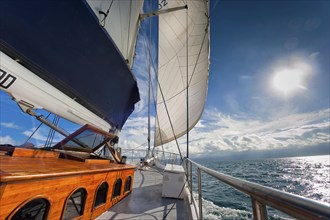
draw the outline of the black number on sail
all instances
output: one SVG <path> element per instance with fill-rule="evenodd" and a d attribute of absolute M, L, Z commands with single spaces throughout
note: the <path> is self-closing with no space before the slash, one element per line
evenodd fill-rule
<path fill-rule="evenodd" d="M 1 69 L 0 70 L 0 86 L 6 89 L 7 89 L 13 84 L 16 79 L 17 78 L 13 76 L 10 74 L 6 74 L 8 73 Z"/>
<path fill-rule="evenodd" d="M 167 1 L 169 0 L 160 0 L 162 1 L 158 4 L 159 6 L 159 10 L 166 6 L 168 3 Z"/>

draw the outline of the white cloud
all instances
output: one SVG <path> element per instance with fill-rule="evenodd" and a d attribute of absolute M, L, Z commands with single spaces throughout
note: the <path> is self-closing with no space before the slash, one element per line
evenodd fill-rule
<path fill-rule="evenodd" d="M 23 132 L 22 133 L 22 134 L 28 137 L 29 137 L 33 134 L 33 135 L 33 139 L 37 140 L 38 141 L 44 142 L 48 139 L 47 138 L 46 134 L 42 133 L 44 132 L 36 131 L 34 134 L 33 133 L 34 132 L 35 129 L 29 129 L 31 130 L 27 130 Z"/>
<path fill-rule="evenodd" d="M 330 126 L 329 121 L 330 109 L 306 113 L 292 114 L 278 118 L 272 118 L 267 120 L 257 119 L 242 115 L 238 115 L 232 116 L 221 113 L 216 108 L 206 109 L 203 118 L 191 132 L 189 136 L 190 142 L 189 146 L 190 155 L 209 156 L 220 154 L 225 151 L 234 152 L 239 152 L 253 150 L 267 150 L 280 149 L 294 147 L 304 147 L 313 146 L 330 142 Z M 147 127 L 146 118 L 131 119 L 131 125 L 128 131 L 130 136 L 126 135 L 120 138 L 129 138 L 122 142 L 124 148 L 136 147 L 146 142 L 146 136 L 141 136 L 147 134 Z M 165 151 L 178 152 L 175 141 L 165 145 Z M 180 148 L 184 156 L 186 154 L 186 136 L 179 139 Z"/>
<path fill-rule="evenodd" d="M 6 144 L 17 145 L 16 141 L 11 137 L 8 135 L 4 135 L 6 136 L 0 136 L 0 144 Z"/>
<path fill-rule="evenodd" d="M 34 143 L 35 147 L 44 147 L 44 145 L 47 139 L 49 133 L 49 129 L 47 126 L 46 128 L 42 127 L 35 131 L 35 128 L 30 129 L 23 132 L 21 133 L 27 137 L 29 137 L 33 134 L 33 135 L 29 140 L 28 142 Z M 52 144 L 56 143 L 60 141 L 65 137 L 57 133 L 56 132 Z M 34 134 L 32 133 L 34 132 Z"/>
<path fill-rule="evenodd" d="M 130 117 L 126 122 L 119 136 L 119 146 L 125 149 L 134 149 L 138 147 L 142 149 L 141 145 L 144 145 L 145 150 L 147 145 L 148 127 L 148 118 L 146 117 L 141 117 L 137 116 L 135 117 Z M 154 118 L 151 118 L 151 122 L 154 122 Z M 153 133 L 152 132 L 151 137 L 153 137 Z"/>
<path fill-rule="evenodd" d="M 1 123 L 0 124 L 0 125 L 6 128 L 19 129 L 20 129 L 20 126 L 17 125 L 13 122 L 3 122 Z"/>
<path fill-rule="evenodd" d="M 206 111 L 205 119 L 210 122 L 206 126 L 211 128 L 207 130 L 202 130 L 196 129 L 191 132 L 196 139 L 203 138 L 203 145 L 197 144 L 197 145 L 192 141 L 191 147 L 193 152 L 202 153 L 204 147 L 207 153 L 211 148 L 214 150 L 229 150 L 236 151 L 257 150 L 278 149 L 293 146 L 310 146 L 325 143 L 329 143 L 330 138 L 329 129 L 330 129 L 329 120 L 330 109 L 325 109 L 321 111 L 306 113 L 295 114 L 280 118 L 266 121 L 259 119 L 252 119 L 240 117 L 235 118 L 230 116 L 219 113 L 216 109 L 210 111 Z"/>

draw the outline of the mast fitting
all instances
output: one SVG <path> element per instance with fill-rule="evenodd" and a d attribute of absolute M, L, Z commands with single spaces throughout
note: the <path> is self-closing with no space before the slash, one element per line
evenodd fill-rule
<path fill-rule="evenodd" d="M 185 6 L 182 6 L 166 9 L 155 11 L 153 12 L 140 14 L 139 19 L 142 20 L 143 20 L 148 17 L 151 17 L 166 13 L 172 12 L 184 9 L 188 9 L 188 5 L 183 5 Z"/>

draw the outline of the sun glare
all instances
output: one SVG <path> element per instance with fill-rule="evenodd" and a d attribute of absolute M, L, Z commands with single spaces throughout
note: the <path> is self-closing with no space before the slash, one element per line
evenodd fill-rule
<path fill-rule="evenodd" d="M 303 90 L 307 90 L 306 86 L 307 80 L 310 74 L 314 72 L 313 66 L 311 64 L 308 60 L 301 57 L 296 57 L 294 56 L 289 58 L 285 61 L 279 62 L 275 65 L 272 72 L 273 72 L 271 80 L 271 84 L 273 89 L 277 90 L 280 94 L 287 96 L 291 95 L 290 96 L 294 95 Z"/>
<path fill-rule="evenodd" d="M 273 84 L 274 88 L 285 94 L 287 94 L 294 91 L 295 90 L 300 88 L 304 88 L 302 85 L 302 79 L 304 74 L 302 73 L 298 70 L 290 69 L 285 69 L 287 70 L 282 70 L 275 73 L 273 80 Z"/>

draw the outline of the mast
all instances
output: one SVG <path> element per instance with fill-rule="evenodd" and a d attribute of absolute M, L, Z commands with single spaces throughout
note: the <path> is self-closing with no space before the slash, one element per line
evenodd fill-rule
<path fill-rule="evenodd" d="M 187 143 L 186 150 L 187 158 L 189 158 L 189 82 L 188 84 L 189 79 L 188 74 L 189 74 L 188 67 L 189 60 L 188 45 L 188 37 L 189 33 L 188 28 L 188 10 L 186 10 L 186 27 L 187 25 L 186 34 L 186 57 L 187 69 L 186 67 L 187 73 L 186 71 L 187 76 L 186 78 L 187 82 L 186 86 L 187 86 L 186 92 L 187 92 L 186 105 L 187 113 L 186 112 L 187 119 L 186 117 L 187 123 Z M 188 2 L 186 2 L 186 5 L 188 5 Z"/>
<path fill-rule="evenodd" d="M 148 143 L 147 158 L 151 157 L 150 156 L 150 148 L 151 148 L 150 144 L 150 140 L 151 134 L 150 136 L 151 126 L 150 118 L 151 114 L 150 110 L 151 106 L 150 107 L 151 103 L 151 93 L 150 95 L 151 91 L 151 35 L 152 21 L 152 17 L 150 17 L 149 20 L 149 39 L 148 62 L 149 62 L 148 69 L 148 106 Z M 152 12 L 152 1 L 150 1 L 150 9 Z"/>

